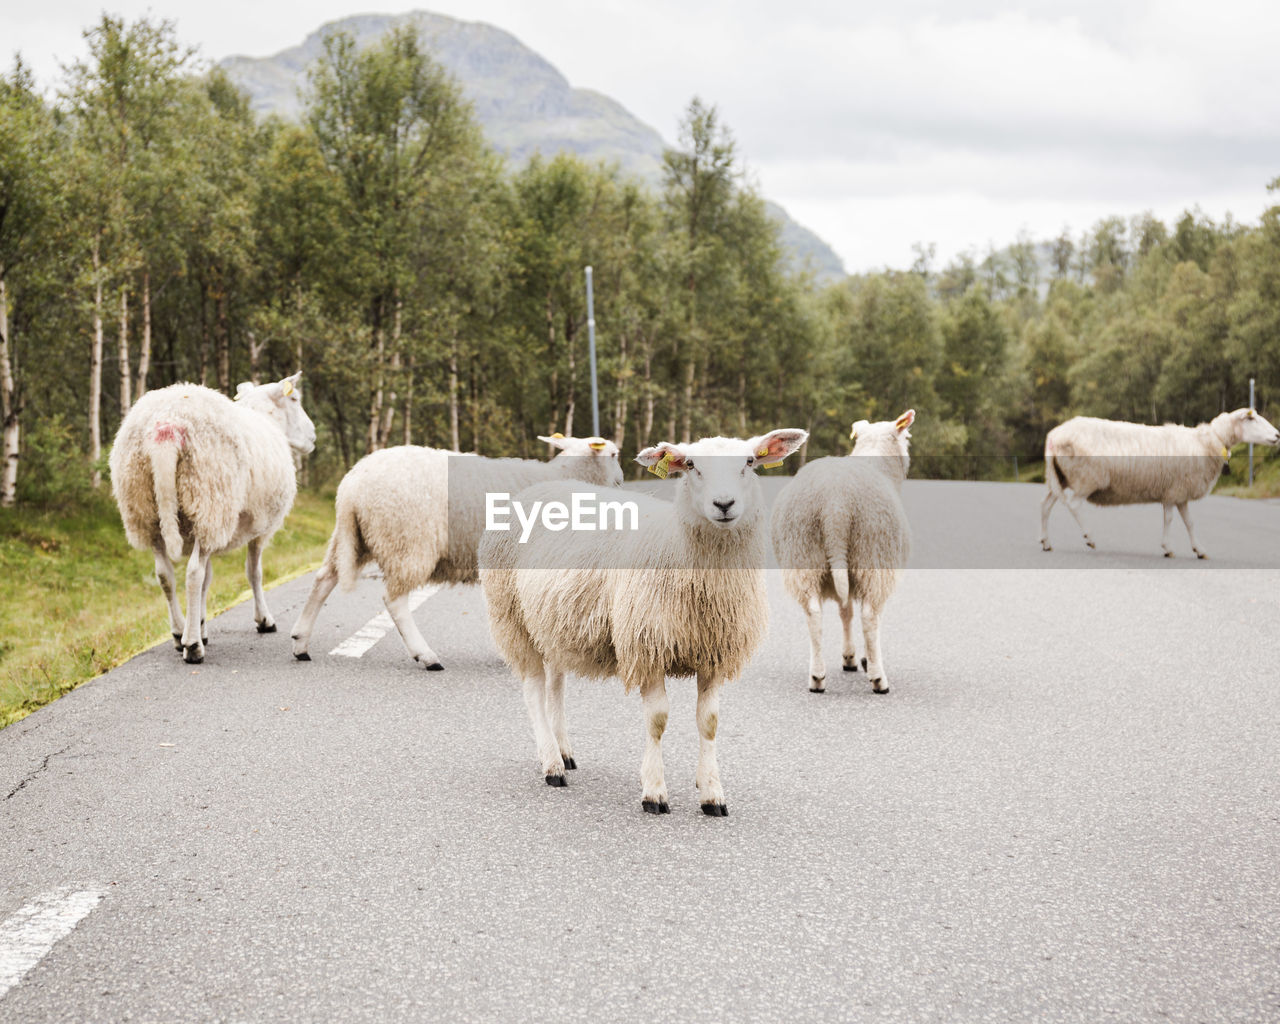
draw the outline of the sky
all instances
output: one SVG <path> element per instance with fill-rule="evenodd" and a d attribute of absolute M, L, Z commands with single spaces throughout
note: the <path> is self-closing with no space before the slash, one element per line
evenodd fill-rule
<path fill-rule="evenodd" d="M 264 57 L 299 43 L 322 23 L 352 14 L 420 9 L 505 28 L 556 66 L 573 85 L 606 93 L 673 142 L 681 115 L 693 95 L 715 105 L 734 137 L 752 184 L 832 245 L 851 273 L 912 264 L 915 244 L 936 246 L 936 267 L 968 250 L 980 256 L 1024 236 L 1049 240 L 1067 229 L 1077 236 L 1104 216 L 1154 213 L 1169 222 L 1196 205 L 1209 217 L 1252 223 L 1280 197 L 1265 190 L 1280 174 L 1280 5 L 1249 0 L 1032 2 L 894 0 L 893 4 L 807 0 L 432 0 L 418 5 L 370 7 L 358 0 L 218 0 L 120 0 L 104 9 L 131 19 L 145 15 L 175 21 L 178 36 L 211 61 L 235 54 Z M 82 0 L 0 4 L 0 52 L 7 66 L 18 50 L 44 86 L 55 85 L 62 65 L 84 54 L 81 31 L 97 21 L 105 5 Z"/>

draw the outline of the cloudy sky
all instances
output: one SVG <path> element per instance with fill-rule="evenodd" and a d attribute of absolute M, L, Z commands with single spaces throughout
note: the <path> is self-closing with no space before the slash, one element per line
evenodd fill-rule
<path fill-rule="evenodd" d="M 179 35 L 212 61 L 233 54 L 264 56 L 296 44 L 324 21 L 373 10 L 391 14 L 418 8 L 506 28 L 557 66 L 573 84 L 607 93 L 672 141 L 681 112 L 693 94 L 717 105 L 760 189 L 832 244 L 850 271 L 911 264 L 913 243 L 935 243 L 939 260 L 1010 243 L 1021 231 L 1046 239 L 1068 228 L 1077 234 L 1105 215 L 1153 212 L 1167 219 L 1196 204 L 1209 216 L 1254 223 L 1269 201 L 1265 185 L 1280 174 L 1280 6 L 1248 0 L 1041 2 L 895 0 L 893 4 L 836 3 L 832 0 L 445 0 L 371 8 L 358 0 L 308 0 L 307 4 L 255 0 L 122 0 L 106 8 L 132 19 L 147 13 L 176 21 Z M 53 84 L 60 65 L 83 53 L 80 31 L 97 20 L 103 4 L 81 0 L 11 1 L 0 6 L 0 52 L 20 50 L 44 84 Z"/>

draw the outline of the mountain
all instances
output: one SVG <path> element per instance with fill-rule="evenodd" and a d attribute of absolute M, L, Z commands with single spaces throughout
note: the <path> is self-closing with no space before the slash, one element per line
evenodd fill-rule
<path fill-rule="evenodd" d="M 458 80 L 491 144 L 518 165 L 539 150 L 547 155 L 564 149 L 586 160 L 616 162 L 623 171 L 656 185 L 660 179 L 664 144 L 662 136 L 605 94 L 573 87 L 555 67 L 506 31 L 482 23 L 462 21 L 423 11 L 397 15 L 358 15 L 325 24 L 298 45 L 266 58 L 232 56 L 219 62 L 232 80 L 249 94 L 254 110 L 296 119 L 301 109 L 299 94 L 306 81 L 306 68 L 323 54 L 323 37 L 334 31 L 348 31 L 360 45 L 370 43 L 395 26 L 414 25 L 427 51 Z M 796 266 L 808 266 L 820 281 L 844 278 L 843 264 L 826 243 L 813 232 L 791 220 L 782 208 L 770 202 L 767 210 L 781 225 L 783 243 Z"/>

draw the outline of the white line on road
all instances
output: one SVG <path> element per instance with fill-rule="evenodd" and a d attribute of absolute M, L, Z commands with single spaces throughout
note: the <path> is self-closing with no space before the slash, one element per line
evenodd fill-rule
<path fill-rule="evenodd" d="M 54 945 L 69 934 L 95 907 L 105 894 L 96 890 L 71 891 L 60 890 L 43 894 L 19 910 L 0 926 L 0 998 L 44 957 Z"/>
<path fill-rule="evenodd" d="M 372 618 L 366 625 L 329 652 L 331 656 L 341 656 L 355 658 L 361 657 L 389 632 L 394 626 L 390 614 L 385 611 Z M 408 599 L 410 613 L 414 612 L 429 597 L 438 590 L 439 586 L 428 586 L 412 592 Z"/>

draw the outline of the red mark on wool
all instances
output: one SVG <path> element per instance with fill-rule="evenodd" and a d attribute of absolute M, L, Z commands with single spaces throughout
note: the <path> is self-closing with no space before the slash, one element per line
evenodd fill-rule
<path fill-rule="evenodd" d="M 154 438 L 155 443 L 174 442 L 180 449 L 185 444 L 186 428 L 180 425 L 167 423 L 161 423 L 156 426 Z"/>

